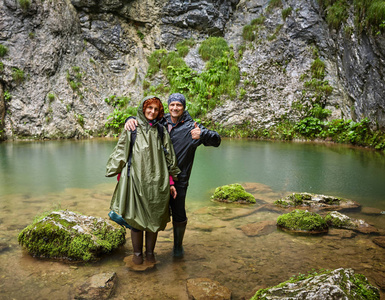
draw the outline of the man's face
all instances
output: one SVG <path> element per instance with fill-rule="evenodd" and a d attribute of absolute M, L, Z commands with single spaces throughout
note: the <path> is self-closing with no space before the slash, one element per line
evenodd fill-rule
<path fill-rule="evenodd" d="M 177 101 L 174 101 L 170 103 L 169 106 L 168 106 L 171 117 L 174 118 L 178 119 L 182 115 L 184 111 L 184 107 L 183 107 L 182 103 L 181 103 Z"/>

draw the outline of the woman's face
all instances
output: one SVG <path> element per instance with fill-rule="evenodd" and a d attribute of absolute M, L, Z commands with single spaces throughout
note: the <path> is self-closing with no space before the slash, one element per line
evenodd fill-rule
<path fill-rule="evenodd" d="M 150 104 L 149 104 L 146 109 L 145 108 L 144 114 L 147 120 L 152 120 L 156 119 L 159 113 L 159 104 L 155 102 L 154 102 Z"/>

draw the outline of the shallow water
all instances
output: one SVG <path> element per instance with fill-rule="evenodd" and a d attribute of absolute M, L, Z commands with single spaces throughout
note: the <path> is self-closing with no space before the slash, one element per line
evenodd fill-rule
<path fill-rule="evenodd" d="M 113 271 L 117 273 L 118 283 L 113 299 L 187 299 L 186 280 L 190 278 L 205 277 L 216 281 L 232 290 L 234 299 L 250 298 L 258 288 L 275 285 L 297 274 L 321 269 L 350 268 L 365 275 L 373 285 L 385 288 L 385 250 L 373 243 L 373 236 L 334 230 L 323 236 L 297 236 L 282 232 L 274 228 L 266 235 L 249 237 L 242 232 L 241 226 L 262 221 L 275 221 L 279 213 L 266 210 L 254 211 L 262 201 L 271 202 L 292 192 L 311 192 L 344 197 L 360 202 L 364 208 L 375 208 L 375 213 L 345 212 L 351 217 L 364 219 L 385 231 L 385 215 L 379 213 L 385 210 L 385 158 L 376 152 L 334 145 L 225 140 L 219 148 L 200 147 L 197 153 L 187 200 L 189 223 L 185 238 L 186 257 L 179 262 L 171 259 L 172 239 L 171 227 L 159 234 L 156 252 L 159 262 L 156 269 L 142 273 L 136 273 L 127 269 L 122 259 L 132 253 L 128 233 L 126 244 L 111 255 L 96 263 L 82 264 L 68 264 L 32 258 L 17 244 L 17 235 L 26 226 L 32 222 L 35 216 L 51 209 L 66 209 L 105 218 L 116 179 L 104 177 L 105 163 L 115 144 L 116 140 L 91 140 L 84 141 L 6 143 L 0 144 L 0 299 L 71 299 L 75 288 L 90 276 L 100 273 Z M 259 201 L 255 206 L 226 205 L 211 202 L 210 197 L 215 187 L 235 182 L 243 183 Z"/>

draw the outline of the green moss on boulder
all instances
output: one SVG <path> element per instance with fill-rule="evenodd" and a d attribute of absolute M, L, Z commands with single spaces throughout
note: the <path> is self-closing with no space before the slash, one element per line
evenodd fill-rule
<path fill-rule="evenodd" d="M 38 219 L 21 231 L 18 237 L 19 244 L 25 247 L 31 255 L 38 257 L 80 261 L 95 261 L 102 255 L 112 251 L 125 243 L 125 228 L 107 220 L 90 216 L 86 216 L 68 211 L 54 211 Z"/>
<path fill-rule="evenodd" d="M 291 212 L 280 216 L 279 216 L 277 220 L 277 226 L 285 230 L 296 232 L 321 233 L 328 231 L 328 226 L 325 220 L 318 214 L 312 212 L 300 210 L 295 210 Z"/>
<path fill-rule="evenodd" d="M 246 192 L 242 185 L 236 183 L 236 184 L 225 185 L 217 188 L 216 189 L 212 197 L 211 198 L 216 201 L 231 203 L 256 203 L 256 201 L 252 194 Z"/>
<path fill-rule="evenodd" d="M 380 300 L 380 295 L 379 290 L 368 282 L 367 278 L 361 274 L 357 274 L 351 269 L 345 269 L 341 268 L 331 271 L 328 270 L 319 272 L 315 272 L 308 275 L 301 274 L 298 276 L 294 276 L 288 280 L 273 287 L 258 290 L 251 300 L 258 300 L 262 299 L 266 300 L 271 299 L 343 299 L 372 300 Z"/>

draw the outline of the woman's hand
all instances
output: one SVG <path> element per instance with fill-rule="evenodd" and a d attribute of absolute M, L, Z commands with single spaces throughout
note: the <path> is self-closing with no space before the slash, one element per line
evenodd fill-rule
<path fill-rule="evenodd" d="M 170 193 L 173 199 L 174 198 L 175 199 L 177 195 L 177 192 L 175 186 L 170 186 Z"/>

